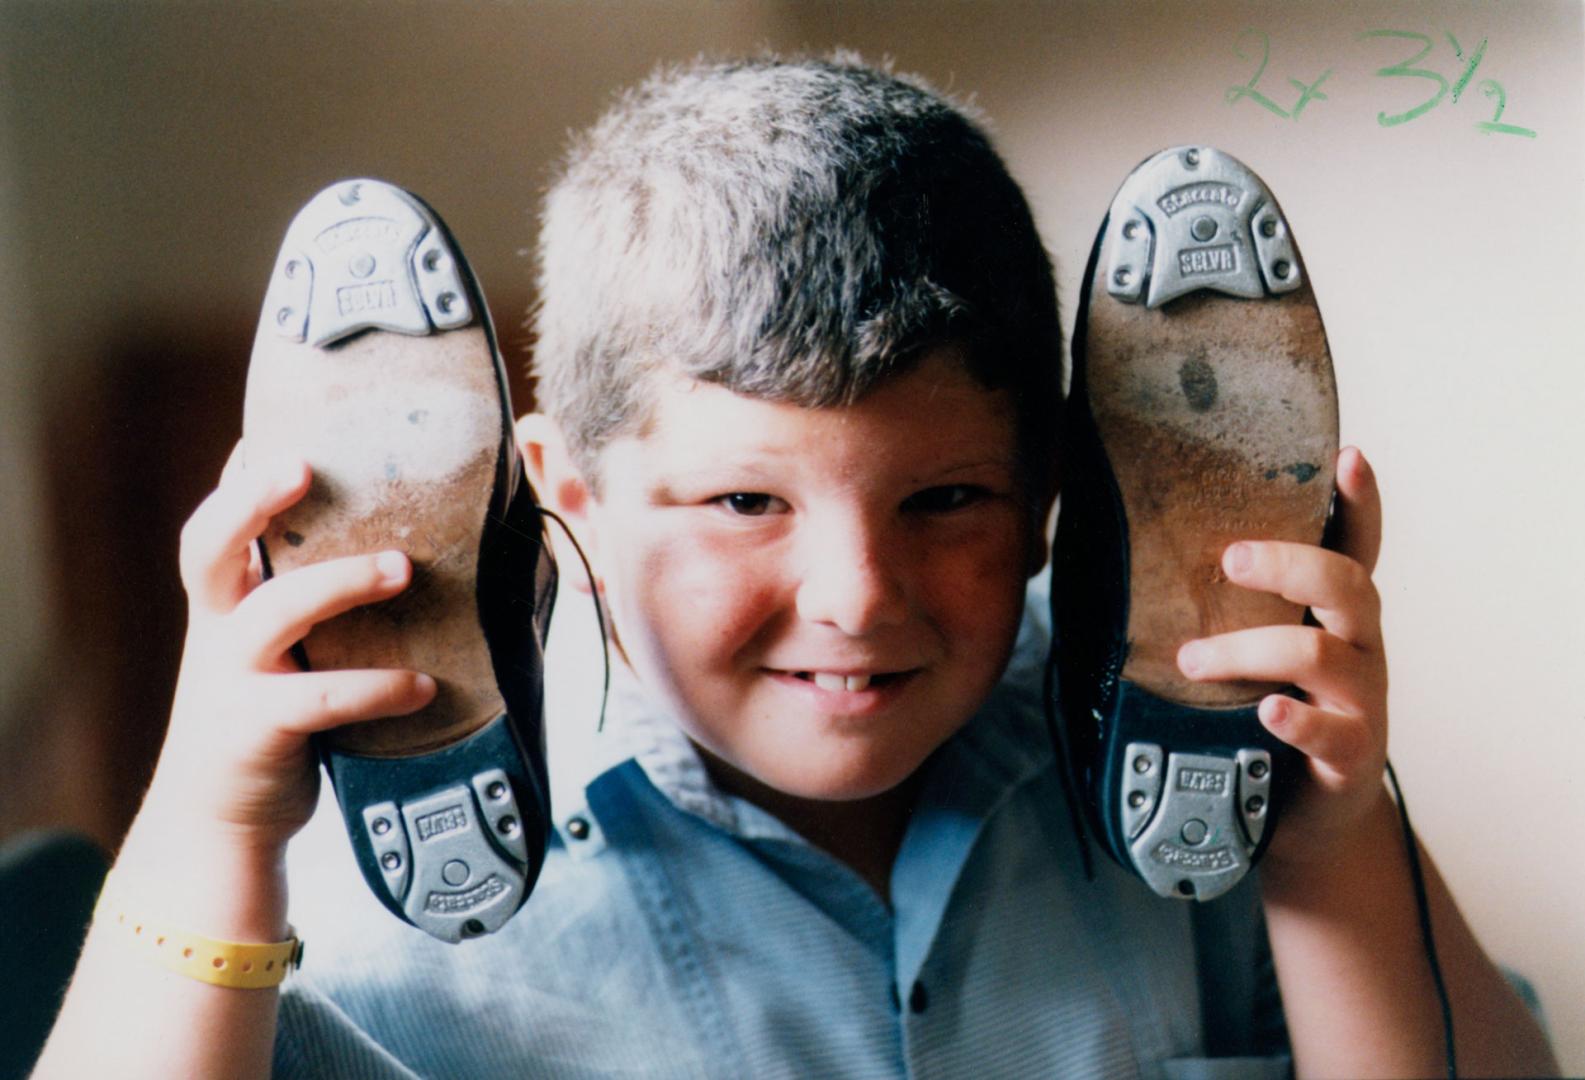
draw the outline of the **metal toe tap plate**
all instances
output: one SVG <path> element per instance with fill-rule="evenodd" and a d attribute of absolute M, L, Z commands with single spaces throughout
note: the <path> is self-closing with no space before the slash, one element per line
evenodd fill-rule
<path fill-rule="evenodd" d="M 289 226 L 267 293 L 265 311 L 283 337 L 321 347 L 363 330 L 380 329 L 415 335 L 459 328 L 473 322 L 474 315 L 456 258 L 443 228 L 424 204 L 403 190 L 377 180 L 359 179 L 333 184 L 308 202 Z"/>
<path fill-rule="evenodd" d="M 1290 292 L 1301 286 L 1302 270 L 1287 225 L 1268 187 L 1252 172 L 1234 157 L 1210 147 L 1180 147 L 1160 152 L 1134 171 L 1115 197 L 1107 221 L 1111 254 L 1107 279 L 1108 294 L 1120 301 L 1154 307 L 1204 288 L 1247 299 Z"/>

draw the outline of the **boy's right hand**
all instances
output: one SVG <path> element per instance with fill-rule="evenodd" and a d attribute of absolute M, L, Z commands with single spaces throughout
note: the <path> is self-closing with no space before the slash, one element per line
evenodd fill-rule
<path fill-rule="evenodd" d="M 279 943 L 289 938 L 285 843 L 310 819 L 320 783 L 310 735 L 346 723 L 415 711 L 434 696 L 432 680 L 411 671 L 300 671 L 290 652 L 315 624 L 355 606 L 387 599 L 406 587 L 412 569 L 402 553 L 359 555 L 306 566 L 263 582 L 256 542 L 270 518 L 307 494 L 310 470 L 300 461 L 242 466 L 239 445 L 214 492 L 195 511 L 181 534 L 181 577 L 189 599 L 189 622 L 170 724 L 153 781 L 115 863 L 114 900 L 136 935 L 149 926 L 232 942 Z M 267 1077 L 276 1024 L 277 992 L 213 986 L 165 970 L 127 942 L 126 928 L 95 919 L 50 1041 L 33 1075 L 52 1078 L 94 1075 Z"/>
<path fill-rule="evenodd" d="M 290 651 L 316 624 L 356 606 L 386 599 L 406 588 L 411 570 L 407 556 L 395 551 L 329 560 L 263 581 L 257 541 L 270 518 L 301 499 L 310 485 L 309 469 L 302 461 L 255 462 L 243 468 L 239 442 L 217 488 L 195 511 L 182 532 L 180 566 L 189 605 L 189 622 L 171 720 L 157 769 L 140 818 L 156 817 L 161 826 L 232 851 L 278 858 L 286 843 L 307 822 L 316 804 L 319 776 L 309 736 L 343 724 L 411 712 L 430 702 L 436 687 L 427 674 L 395 670 L 301 671 Z"/>

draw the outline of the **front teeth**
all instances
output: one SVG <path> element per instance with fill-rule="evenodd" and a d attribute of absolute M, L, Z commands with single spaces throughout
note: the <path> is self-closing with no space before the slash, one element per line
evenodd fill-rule
<path fill-rule="evenodd" d="M 866 689 L 870 685 L 871 676 L 867 675 L 845 676 L 833 673 L 816 672 L 812 674 L 812 679 L 819 688 L 830 691 L 858 691 Z"/>

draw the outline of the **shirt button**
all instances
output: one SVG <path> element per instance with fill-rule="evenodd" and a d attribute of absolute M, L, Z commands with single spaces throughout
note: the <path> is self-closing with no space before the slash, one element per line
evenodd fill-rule
<path fill-rule="evenodd" d="M 586 819 L 580 816 L 576 816 L 568 820 L 566 828 L 569 835 L 576 840 L 586 840 L 590 834 L 590 824 Z"/>
<path fill-rule="evenodd" d="M 928 1006 L 928 995 L 923 982 L 915 982 L 909 997 L 909 1009 L 916 1014 L 924 1013 Z"/>

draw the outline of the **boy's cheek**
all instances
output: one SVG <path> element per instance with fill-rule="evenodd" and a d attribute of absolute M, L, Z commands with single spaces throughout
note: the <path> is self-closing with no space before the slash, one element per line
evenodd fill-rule
<path fill-rule="evenodd" d="M 975 615 L 984 613 L 999 600 L 1015 605 L 1020 612 L 1028 579 L 1045 566 L 1046 546 L 1043 537 L 1028 527 L 1028 521 L 1020 516 L 1020 521 L 1002 521 L 997 528 L 985 530 L 956 544 L 943 546 L 944 557 L 933 560 L 930 585 L 944 595 L 936 606 Z"/>
<path fill-rule="evenodd" d="M 624 634 L 644 636 L 647 652 L 706 652 L 749 633 L 755 620 L 762 620 L 770 601 L 766 582 L 754 574 L 749 560 L 731 558 L 729 552 L 708 550 L 714 545 L 660 545 L 639 553 L 614 571 L 607 588 L 614 618 L 630 624 L 623 627 Z M 667 663 L 698 662 L 706 658 L 701 656 L 665 656 Z"/>

